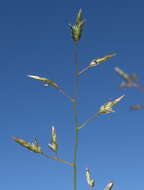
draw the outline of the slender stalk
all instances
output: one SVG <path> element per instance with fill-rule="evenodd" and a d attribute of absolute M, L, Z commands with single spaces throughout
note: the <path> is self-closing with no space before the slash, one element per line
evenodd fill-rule
<path fill-rule="evenodd" d="M 79 132 L 77 128 L 75 130 L 75 141 L 74 154 L 74 190 L 78 189 L 77 188 L 77 157 L 78 143 L 78 132 Z"/>
<path fill-rule="evenodd" d="M 62 88 L 59 88 L 59 92 L 61 93 L 66 97 L 72 102 L 74 102 L 74 99 L 67 94 Z"/>
<path fill-rule="evenodd" d="M 54 156 L 50 156 L 43 152 L 40 153 L 40 154 L 45 157 L 50 159 L 58 161 L 62 163 L 67 164 L 71 166 L 74 166 L 74 163 L 71 163 L 59 158 Z"/>
<path fill-rule="evenodd" d="M 57 88 L 60 93 L 67 98 L 72 102 L 74 102 L 73 98 L 68 95 L 62 88 L 59 87 Z M 48 84 L 44 84 L 45 87 L 48 87 Z"/>
<path fill-rule="evenodd" d="M 89 66 L 86 67 L 79 72 L 78 71 L 78 75 L 80 75 L 89 69 Z"/>
<path fill-rule="evenodd" d="M 78 127 L 78 130 L 84 127 L 90 122 L 99 116 L 100 114 L 98 111 L 97 113 L 88 118 L 83 124 Z"/>
<path fill-rule="evenodd" d="M 77 158 L 78 142 L 78 122 L 77 107 L 77 94 L 79 82 L 78 71 L 78 61 L 77 48 L 77 44 L 75 41 L 74 46 L 74 50 L 75 66 L 76 70 L 75 71 L 75 80 L 74 95 L 74 100 L 73 104 L 74 108 L 74 114 L 75 130 L 75 137 L 74 152 L 74 168 L 73 166 L 74 170 L 74 190 L 77 190 Z"/>

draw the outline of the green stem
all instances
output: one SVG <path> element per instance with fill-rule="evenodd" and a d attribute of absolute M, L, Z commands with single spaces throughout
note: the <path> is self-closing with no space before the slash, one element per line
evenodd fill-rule
<path fill-rule="evenodd" d="M 62 88 L 59 88 L 59 92 L 61 93 L 66 97 L 72 102 L 74 102 L 73 98 L 68 95 Z"/>
<path fill-rule="evenodd" d="M 83 73 L 89 69 L 89 66 L 86 67 L 79 72 L 78 71 L 78 76 L 79 76 Z"/>
<path fill-rule="evenodd" d="M 78 127 L 78 130 L 84 127 L 90 122 L 99 116 L 100 114 L 98 111 L 97 113 L 88 118 L 83 124 Z"/>
<path fill-rule="evenodd" d="M 74 168 L 73 166 L 74 170 L 74 190 L 77 190 L 77 158 L 78 142 L 78 123 L 77 108 L 77 94 L 79 82 L 78 71 L 78 61 L 77 48 L 77 44 L 75 41 L 74 46 L 74 52 L 75 64 L 76 68 L 75 75 L 75 82 L 74 97 L 74 103 L 73 101 L 74 109 L 74 113 L 75 129 L 75 137 L 74 152 Z"/>
<path fill-rule="evenodd" d="M 78 143 L 78 131 L 79 133 L 78 128 L 76 128 L 75 131 L 75 141 L 74 154 L 74 190 L 78 189 L 77 188 L 77 157 Z"/>
<path fill-rule="evenodd" d="M 45 157 L 50 159 L 58 161 L 62 163 L 67 164 L 71 166 L 74 166 L 74 163 L 71 163 L 59 158 L 54 156 L 50 156 L 43 152 L 40 153 L 40 154 Z"/>

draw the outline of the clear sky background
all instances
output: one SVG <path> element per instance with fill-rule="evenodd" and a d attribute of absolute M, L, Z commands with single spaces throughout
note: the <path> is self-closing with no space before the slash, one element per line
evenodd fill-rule
<path fill-rule="evenodd" d="M 144 111 L 129 111 L 129 106 L 135 104 L 144 104 L 144 94 L 135 89 L 119 89 L 117 86 L 121 83 L 121 79 L 114 71 L 114 67 L 117 66 L 129 73 L 136 73 L 140 76 L 142 85 L 144 85 L 144 23 L 144 2 L 141 0 L 123 0 L 119 1 L 113 0 L 81 1 L 83 0 L 73 1 L 64 0 L 58 1 L 41 1 L 4 1 L 0 3 L 0 83 L 1 87 L 0 100 L 0 150 L 0 189 L 7 190 L 36 190 L 49 189 L 54 190 L 58 189 L 65 190 L 73 190 L 73 171 L 70 167 L 42 157 L 31 152 L 21 147 L 12 141 L 12 137 L 15 136 L 31 142 L 33 137 L 38 137 L 41 145 L 48 154 L 54 155 L 46 146 L 50 141 L 50 129 L 53 124 L 56 127 L 59 145 L 59 155 L 66 160 L 72 160 L 73 154 L 74 135 L 73 108 L 70 102 L 53 88 L 44 88 L 39 81 L 35 81 L 26 77 L 27 74 L 39 75 L 55 81 L 66 90 L 68 94 L 72 94 L 74 78 L 73 79 L 74 69 L 73 46 L 69 27 L 68 29 L 68 23 L 74 23 L 76 14 L 80 8 L 82 8 L 86 22 L 81 40 L 79 44 L 79 55 L 80 69 L 84 68 L 92 59 L 112 53 L 117 53 L 118 55 L 106 63 L 90 70 L 83 74 L 80 79 L 79 98 L 78 102 L 79 118 L 80 123 L 86 120 L 89 116 L 97 111 L 101 105 L 124 94 L 127 96 L 114 108 L 117 112 L 110 114 L 104 115 L 92 122 L 85 128 L 80 131 L 78 159 L 79 164 L 78 171 L 78 189 L 89 189 L 85 179 L 85 168 L 89 167 L 96 182 L 95 189 L 102 190 L 107 182 L 111 180 L 115 183 L 114 190 L 135 190 L 142 189 L 144 185 Z"/>

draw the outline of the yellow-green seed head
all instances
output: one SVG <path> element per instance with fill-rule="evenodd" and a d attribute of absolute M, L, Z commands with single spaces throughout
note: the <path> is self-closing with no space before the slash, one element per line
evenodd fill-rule
<path fill-rule="evenodd" d="M 54 126 L 52 126 L 51 131 L 51 143 L 48 144 L 48 146 L 52 151 L 57 152 L 58 151 L 58 147 L 57 140 L 56 131 Z"/>
<path fill-rule="evenodd" d="M 56 132 L 56 130 L 54 126 L 52 126 L 52 141 L 53 143 L 57 143 Z"/>
<path fill-rule="evenodd" d="M 54 82 L 46 78 L 41 77 L 33 75 L 26 75 L 30 78 L 44 82 L 44 83 L 56 88 L 59 88 L 59 86 Z"/>
<path fill-rule="evenodd" d="M 90 171 L 87 167 L 86 169 L 86 179 L 89 186 L 89 187 L 93 188 L 95 184 L 95 182 L 91 177 Z"/>
<path fill-rule="evenodd" d="M 109 101 L 109 102 L 101 106 L 100 109 L 98 113 L 105 114 L 115 112 L 112 108 L 114 106 L 121 101 L 122 98 L 124 98 L 124 96 L 125 95 L 121 96 L 113 101 Z"/>
<path fill-rule="evenodd" d="M 33 152 L 37 153 L 41 153 L 41 148 L 36 142 L 30 143 L 27 142 L 22 139 L 21 139 L 14 137 L 13 140 L 17 143 L 26 148 Z"/>
<path fill-rule="evenodd" d="M 92 60 L 90 64 L 89 63 L 89 67 L 94 67 L 100 64 L 105 62 L 110 59 L 114 56 L 116 56 L 116 54 L 111 54 L 97 59 Z"/>
<path fill-rule="evenodd" d="M 48 146 L 53 152 L 57 152 L 58 150 L 58 144 L 56 143 L 49 143 Z"/>
<path fill-rule="evenodd" d="M 113 186 L 113 182 L 109 182 L 105 187 L 104 190 L 111 190 Z"/>
<path fill-rule="evenodd" d="M 82 10 L 80 9 L 77 15 L 76 20 L 76 24 L 73 25 L 69 24 L 70 30 L 71 28 L 72 37 L 73 41 L 75 41 L 76 42 L 80 40 L 82 34 L 84 23 L 85 23 L 82 19 Z"/>

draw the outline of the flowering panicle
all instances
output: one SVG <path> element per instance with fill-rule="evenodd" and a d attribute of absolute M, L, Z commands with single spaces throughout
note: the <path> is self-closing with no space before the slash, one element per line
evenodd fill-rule
<path fill-rule="evenodd" d="M 97 113 L 104 114 L 115 112 L 112 108 L 114 106 L 121 101 L 122 98 L 124 98 L 124 94 L 123 96 L 121 96 L 113 101 L 109 101 L 109 102 L 101 106 L 99 112 Z"/>
<path fill-rule="evenodd" d="M 69 24 L 70 30 L 71 28 L 72 36 L 73 40 L 76 42 L 80 40 L 83 29 L 83 27 L 85 23 L 86 22 L 82 20 L 82 10 L 80 9 L 77 15 L 76 19 L 76 23 L 73 25 Z"/>
<path fill-rule="evenodd" d="M 95 67 L 106 62 L 116 55 L 115 53 L 111 54 L 91 60 L 90 61 L 84 69 L 79 72 L 78 56 L 77 51 L 77 47 L 78 43 L 81 38 L 85 22 L 83 19 L 82 9 L 80 9 L 76 15 L 76 19 L 74 24 L 69 24 L 71 34 L 73 42 L 74 42 L 75 50 L 74 54 L 76 67 L 75 77 L 75 81 L 74 96 L 72 97 L 68 95 L 67 94 L 63 88 L 53 81 L 46 78 L 34 75 L 27 75 L 27 77 L 37 80 L 42 82 L 44 86 L 51 86 L 57 89 L 57 91 L 64 95 L 66 97 L 73 103 L 74 109 L 74 124 L 75 136 L 74 153 L 73 162 L 68 162 L 62 159 L 57 156 L 58 148 L 57 137 L 56 130 L 54 126 L 51 127 L 51 137 L 50 142 L 47 146 L 55 153 L 54 156 L 50 156 L 44 152 L 43 151 L 36 138 L 34 140 L 32 143 L 30 143 L 22 139 L 21 139 L 14 137 L 13 140 L 17 143 L 29 150 L 33 152 L 38 153 L 43 156 L 50 159 L 55 160 L 73 167 L 74 175 L 74 190 L 77 190 L 77 155 L 79 139 L 78 137 L 79 129 L 83 128 L 84 127 L 90 122 L 94 119 L 104 114 L 115 112 L 113 109 L 113 105 L 114 106 L 120 102 L 124 97 L 124 95 L 119 97 L 112 101 L 110 101 L 106 103 L 100 107 L 98 112 L 91 116 L 81 125 L 79 125 L 79 122 L 77 118 L 77 102 L 78 98 L 77 94 L 79 83 L 79 75 L 88 70 L 91 68 Z M 128 75 L 122 71 L 122 70 L 117 67 L 115 67 L 115 71 L 123 78 L 125 82 L 121 86 L 126 87 L 124 86 L 132 87 L 130 86 L 139 87 L 138 84 L 133 83 L 133 81 L 137 79 L 135 75 Z M 91 190 L 95 185 L 95 180 L 91 177 L 91 173 L 89 168 L 86 168 L 85 172 L 86 180 Z M 112 190 L 113 184 L 113 182 L 109 182 L 105 187 L 104 190 Z M 144 108 L 144 106 L 137 105 L 130 108 L 134 110 Z"/>
<path fill-rule="evenodd" d="M 51 136 L 52 140 L 51 138 L 51 143 L 48 144 L 48 146 L 52 151 L 57 152 L 58 150 L 58 146 L 57 142 L 56 131 L 53 125 L 52 127 L 51 132 Z"/>
<path fill-rule="evenodd" d="M 34 142 L 30 143 L 27 142 L 22 139 L 21 139 L 14 137 L 13 136 L 13 140 L 17 143 L 26 148 L 33 152 L 37 153 L 41 153 L 41 151 L 42 153 L 41 148 L 36 139 L 35 140 Z"/>
<path fill-rule="evenodd" d="M 94 187 L 95 183 L 95 181 L 91 178 L 91 174 L 89 169 L 87 167 L 86 170 L 86 179 L 88 184 L 91 188 Z"/>

